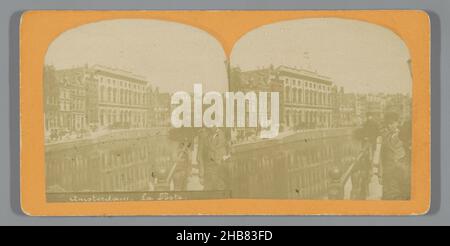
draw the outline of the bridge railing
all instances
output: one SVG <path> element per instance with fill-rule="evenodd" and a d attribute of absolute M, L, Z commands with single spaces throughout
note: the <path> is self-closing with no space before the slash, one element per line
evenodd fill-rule
<path fill-rule="evenodd" d="M 164 175 L 160 175 L 160 176 L 157 183 L 156 184 L 156 190 L 161 190 L 169 191 L 173 190 L 174 182 L 174 176 L 178 166 L 181 162 L 186 161 L 184 156 L 187 155 L 189 156 L 189 153 L 187 153 L 191 151 L 190 146 L 184 146 L 182 150 L 177 150 L 178 152 L 173 160 L 173 164 L 168 171 Z M 188 158 L 188 162 L 193 160 Z M 191 157 L 194 158 L 193 154 Z"/>
<path fill-rule="evenodd" d="M 346 199 L 353 198 L 352 195 L 346 197 L 346 193 L 353 194 L 354 191 L 365 189 L 365 187 L 361 187 L 365 182 L 358 182 L 358 180 L 353 180 L 353 174 L 358 171 L 363 172 L 367 172 L 364 178 L 361 173 L 354 179 L 359 179 L 363 178 L 369 179 L 371 170 L 370 169 L 372 164 L 368 163 L 371 160 L 370 155 L 371 153 L 369 144 L 364 144 L 365 146 L 351 162 L 346 170 L 341 170 L 337 167 L 330 170 L 328 176 L 329 174 L 328 189 L 328 200 L 341 200 Z M 345 190 L 348 182 L 352 182 L 351 185 L 351 189 L 348 191 Z M 356 198 L 365 199 L 365 197 L 356 196 L 358 197 Z M 365 165 L 365 169 L 360 167 Z"/>
<path fill-rule="evenodd" d="M 345 199 L 345 187 L 348 182 L 351 181 L 352 175 L 358 167 L 361 162 L 365 160 L 370 153 L 367 148 L 363 148 L 355 157 L 352 157 L 340 166 L 335 168 L 331 167 L 328 170 L 328 177 L 325 175 L 327 185 L 324 194 L 328 199 L 332 199 L 340 200 Z M 173 161 L 174 164 L 165 173 L 164 177 L 160 177 L 159 181 L 156 185 L 156 190 L 164 190 L 169 191 L 173 189 L 173 181 L 175 172 L 179 161 L 180 155 L 178 155 Z M 264 145 L 281 145 L 277 140 L 272 140 L 270 141 L 261 141 L 256 143 L 248 144 L 247 148 L 242 147 L 239 151 L 249 151 L 257 147 L 261 148 Z M 282 169 L 281 166 L 277 165 L 277 170 Z M 285 173 L 282 179 L 286 180 L 287 178 Z M 232 167 L 232 165 L 228 163 L 227 167 Z M 286 162 L 285 158 L 280 161 Z M 231 161 L 236 161 L 233 157 Z M 286 142 L 288 139 L 282 139 Z M 359 187 L 354 187 L 352 188 L 356 189 Z M 293 136 L 289 137 L 293 139 Z"/>

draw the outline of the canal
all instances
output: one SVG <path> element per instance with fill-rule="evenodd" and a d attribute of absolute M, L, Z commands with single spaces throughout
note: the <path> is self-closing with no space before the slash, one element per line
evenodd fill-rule
<path fill-rule="evenodd" d="M 262 141 L 258 143 L 246 144 L 235 146 L 230 171 L 231 188 L 233 197 L 238 198 L 266 198 L 289 199 L 326 199 L 329 180 L 329 171 L 337 169 L 344 173 L 359 153 L 361 144 L 353 138 L 353 128 L 341 128 L 343 129 L 309 130 L 296 133 L 270 141 Z"/>
<path fill-rule="evenodd" d="M 186 187 L 197 187 L 195 191 L 180 191 L 184 194 L 178 199 L 203 199 L 211 197 L 236 198 L 308 199 L 326 199 L 329 180 L 329 172 L 333 169 L 346 170 L 360 151 L 360 143 L 354 140 L 351 127 L 350 128 L 311 130 L 282 135 L 275 139 L 232 145 L 231 156 L 225 163 L 226 168 L 221 177 L 225 179 L 227 184 L 226 192 L 204 191 L 201 184 L 190 184 Z M 144 193 L 160 191 L 163 186 L 167 192 L 174 192 L 170 174 L 176 162 L 178 143 L 170 139 L 166 129 L 138 130 L 119 131 L 101 136 L 93 136 L 89 138 L 71 141 L 48 143 L 46 147 L 46 186 L 47 194 L 93 193 L 102 194 L 118 192 L 127 193 Z M 198 176 L 198 167 L 194 163 L 190 181 L 200 183 Z M 139 196 L 135 196 L 132 200 L 140 200 Z M 210 196 L 207 192 L 216 192 Z"/>

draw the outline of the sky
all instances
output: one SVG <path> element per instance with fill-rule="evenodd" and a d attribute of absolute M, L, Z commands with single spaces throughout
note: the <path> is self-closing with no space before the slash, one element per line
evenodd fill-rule
<path fill-rule="evenodd" d="M 122 20 L 103 21 L 84 25 L 64 32 L 51 43 L 47 52 L 45 61 L 46 65 L 53 65 L 57 68 L 67 68 L 81 66 L 85 64 L 92 65 L 97 64 L 129 71 L 145 77 L 153 87 L 159 87 L 161 92 L 193 91 L 193 83 L 202 83 L 204 90 L 226 91 L 227 85 L 227 79 L 225 63 L 226 58 L 222 47 L 211 35 L 199 29 L 178 23 L 154 20 Z"/>
<path fill-rule="evenodd" d="M 403 41 L 392 31 L 380 26 L 360 21 L 332 18 L 317 18 L 300 20 L 286 21 L 260 27 L 246 34 L 236 43 L 231 55 L 231 64 L 240 66 L 242 70 L 247 70 L 262 67 L 285 65 L 293 67 L 308 69 L 331 78 L 336 85 L 343 86 L 345 91 L 349 92 L 370 93 L 384 92 L 391 93 L 411 93 L 411 79 L 407 61 L 410 59 L 409 52 Z"/>
<path fill-rule="evenodd" d="M 239 65 L 243 71 L 262 67 L 284 65 L 312 70 L 331 78 L 336 85 L 343 86 L 346 92 L 373 93 L 381 92 L 396 93 L 411 93 L 411 79 L 408 66 L 409 52 L 402 40 L 390 30 L 370 23 L 334 18 L 317 18 L 281 22 L 260 27 L 246 34 L 235 44 L 230 59 L 233 66 Z M 69 68 L 87 64 L 92 65 L 97 64 L 129 71 L 145 77 L 153 87 L 159 87 L 161 91 L 171 92 L 180 91 L 193 91 L 193 83 L 202 83 L 204 91 L 225 91 L 227 87 L 227 79 L 225 65 L 226 58 L 221 45 L 216 39 L 206 32 L 184 24 L 155 20 L 129 20 L 122 19 L 96 22 L 68 30 L 56 38 L 49 47 L 44 63 L 60 68 Z"/>

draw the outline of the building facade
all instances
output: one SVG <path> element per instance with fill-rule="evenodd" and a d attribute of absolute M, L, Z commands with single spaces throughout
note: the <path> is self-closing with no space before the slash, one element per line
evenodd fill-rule
<path fill-rule="evenodd" d="M 110 68 L 98 65 L 90 66 L 84 66 L 66 69 L 56 69 L 52 66 L 44 66 L 44 122 L 46 135 L 53 139 L 59 139 L 65 135 L 74 133 L 81 134 L 89 131 L 93 132 L 104 129 L 115 129 L 146 128 L 156 126 L 167 126 L 170 119 L 170 95 L 166 93 L 160 93 L 158 89 L 154 90 L 145 78 L 123 70 Z"/>
<path fill-rule="evenodd" d="M 60 113 L 59 107 L 60 109 L 59 100 L 59 84 L 56 78 L 56 69 L 52 66 L 44 66 L 44 78 L 45 83 L 43 84 L 44 104 L 44 129 L 46 133 L 48 133 L 57 129 L 60 127 L 60 116 L 59 111 Z"/>
<path fill-rule="evenodd" d="M 283 84 L 279 77 L 276 69 L 272 66 L 266 68 L 247 71 L 241 71 L 240 67 L 229 68 L 230 87 L 230 91 L 239 91 L 245 93 L 250 92 L 254 92 L 258 95 L 259 92 L 279 92 L 280 107 L 279 114 L 280 124 L 283 119 L 284 107 L 283 100 Z M 246 127 L 235 129 L 236 140 L 238 141 L 246 139 L 250 136 L 254 136 L 258 135 L 259 127 Z M 249 122 L 250 108 L 246 106 L 246 125 Z M 268 117 L 271 118 L 271 107 L 268 107 Z M 268 102 L 270 105 L 270 98 Z"/>
<path fill-rule="evenodd" d="M 385 104 L 385 95 L 381 94 L 367 94 L 366 98 L 367 106 L 367 113 L 371 115 L 376 119 L 378 120 L 382 120 L 383 119 Z"/>
<path fill-rule="evenodd" d="M 394 112 L 398 114 L 400 122 L 403 122 L 411 120 L 411 102 L 412 104 L 411 98 L 409 95 L 399 94 L 395 94 L 391 95 L 386 95 L 385 100 L 384 107 L 384 111 L 389 112 Z"/>
<path fill-rule="evenodd" d="M 390 95 L 377 93 L 351 93 L 345 92 L 344 87 L 339 87 L 334 84 L 330 78 L 321 75 L 316 72 L 284 66 L 275 67 L 271 66 L 270 67 L 247 71 L 242 71 L 237 67 L 230 69 L 230 90 L 246 92 L 276 91 L 280 91 L 280 120 L 283 130 L 290 130 L 321 128 L 352 127 L 360 126 L 367 120 L 367 116 L 371 115 L 376 121 L 381 122 L 386 111 L 394 111 L 399 113 L 403 122 L 406 119 L 410 118 L 411 106 L 410 96 L 402 94 L 394 94 Z"/>
<path fill-rule="evenodd" d="M 232 82 L 230 85 L 230 91 L 240 91 L 244 93 L 251 92 L 255 92 L 258 96 L 258 93 L 263 92 L 279 92 L 280 98 L 280 119 L 282 119 L 283 107 L 283 87 L 282 82 L 279 77 L 277 70 L 273 66 L 266 68 L 248 71 L 242 71 L 238 68 L 234 68 L 232 74 Z M 270 118 L 271 112 L 271 107 L 268 107 L 268 114 Z M 249 112 L 246 112 L 247 117 L 248 119 Z"/>
<path fill-rule="evenodd" d="M 172 125 L 170 121 L 171 117 L 171 95 L 168 93 L 160 93 L 158 86 L 155 90 L 149 91 L 149 102 L 148 107 L 149 105 L 148 116 L 148 125 L 154 127 L 168 127 Z"/>
<path fill-rule="evenodd" d="M 280 92 L 280 122 L 285 130 L 286 129 L 328 128 L 332 126 L 332 105 L 333 107 L 332 92 L 333 84 L 330 78 L 323 76 L 311 71 L 284 66 L 275 67 L 271 66 L 270 67 L 247 71 L 242 71 L 238 68 L 232 68 L 230 72 L 230 90 L 247 92 L 250 91 L 258 92 L 263 91 L 276 91 Z"/>
<path fill-rule="evenodd" d="M 284 123 L 287 128 L 327 128 L 331 127 L 332 117 L 332 100 L 331 96 L 332 90 L 332 82 L 330 78 L 323 76 L 311 71 L 284 66 L 277 67 L 278 76 L 283 83 L 284 93 Z"/>
<path fill-rule="evenodd" d="M 86 128 L 87 124 L 86 110 L 87 92 L 87 85 L 93 82 L 93 77 L 89 72 L 87 67 L 82 67 L 67 69 L 57 70 L 50 66 L 46 66 L 44 69 L 44 104 L 45 132 L 49 133 L 55 130 L 69 132 L 79 131 Z"/>
<path fill-rule="evenodd" d="M 367 119 L 370 114 L 376 121 L 382 122 L 384 115 L 387 111 L 397 112 L 403 122 L 411 119 L 411 98 L 409 94 L 357 93 L 344 93 L 344 88 L 334 85 L 331 78 L 322 75 L 310 69 L 297 68 L 282 65 L 275 68 L 271 65 L 267 68 L 260 68 L 248 71 L 241 71 L 240 67 L 229 68 L 230 90 L 247 92 L 252 91 L 256 92 L 263 91 L 280 91 L 280 122 L 282 126 L 282 130 L 345 127 L 361 126 Z"/>
<path fill-rule="evenodd" d="M 113 69 L 97 65 L 92 67 L 98 86 L 97 100 L 98 104 L 98 119 L 93 119 L 92 123 L 98 123 L 98 127 L 123 128 L 143 128 L 147 126 L 147 115 L 148 107 L 146 98 L 148 91 L 147 89 L 148 83 L 143 77 L 118 69 Z"/>

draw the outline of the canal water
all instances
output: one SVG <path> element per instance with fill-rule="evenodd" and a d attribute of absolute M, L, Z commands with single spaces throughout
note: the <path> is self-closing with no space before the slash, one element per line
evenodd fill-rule
<path fill-rule="evenodd" d="M 326 199 L 329 180 L 329 171 L 338 169 L 342 175 L 346 171 L 359 153 L 361 145 L 352 135 L 353 129 L 331 129 L 326 132 L 314 130 L 296 134 L 292 137 L 287 137 L 272 143 L 251 146 L 247 149 L 243 146 L 236 148 L 230 170 L 232 197 L 239 198 L 266 198 L 289 199 Z"/>
<path fill-rule="evenodd" d="M 160 180 L 165 179 L 173 166 L 177 144 L 169 138 L 165 131 L 147 131 L 143 130 L 124 133 L 119 132 L 110 134 L 104 137 L 96 137 L 91 139 L 60 143 L 54 143 L 46 145 L 46 154 L 45 158 L 46 168 L 46 181 L 47 192 L 100 192 L 123 191 L 150 191 L 155 189 L 154 185 Z"/>
<path fill-rule="evenodd" d="M 231 158 L 225 163 L 226 169 L 220 177 L 227 180 L 227 196 L 234 198 L 312 199 L 325 199 L 327 194 L 328 174 L 331 169 L 346 170 L 360 149 L 360 144 L 354 140 L 349 129 L 335 129 L 328 131 L 310 131 L 302 133 L 296 133 L 288 137 L 254 143 L 237 144 L 232 147 Z M 45 160 L 46 166 L 46 185 L 47 193 L 95 192 L 151 192 L 159 189 L 157 185 L 163 183 L 167 184 L 167 191 L 174 187 L 170 185 L 170 175 L 176 162 L 178 143 L 170 139 L 166 133 L 162 131 L 157 134 L 146 131 L 138 131 L 133 133 L 123 133 L 70 142 L 47 144 Z M 198 166 L 193 165 L 193 171 L 189 180 L 201 183 L 198 172 Z M 188 184 L 187 187 L 196 187 L 196 194 L 201 193 L 200 184 Z M 206 193 L 211 191 L 202 191 Z"/>

